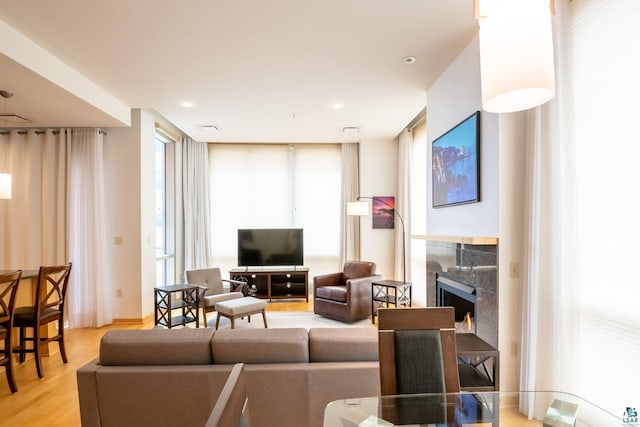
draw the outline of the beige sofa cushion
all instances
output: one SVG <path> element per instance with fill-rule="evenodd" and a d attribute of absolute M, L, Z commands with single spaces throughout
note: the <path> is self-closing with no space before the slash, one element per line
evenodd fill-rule
<path fill-rule="evenodd" d="M 209 364 L 213 363 L 213 358 L 211 352 L 211 341 L 214 331 L 210 329 L 184 329 L 120 330 L 108 330 L 101 339 L 99 361 L 100 365 L 122 366 L 131 365 L 186 365 Z"/>
<path fill-rule="evenodd" d="M 370 328 L 312 328 L 309 332 L 309 358 L 310 362 L 338 362 L 361 361 L 378 361 L 378 332 L 377 328 L 372 327 Z"/>
<path fill-rule="evenodd" d="M 250 364 L 273 363 L 307 363 L 309 359 L 308 332 L 305 328 L 283 328 L 279 329 L 226 329 L 216 331 L 211 342 L 214 364 L 228 364 L 243 363 Z"/>

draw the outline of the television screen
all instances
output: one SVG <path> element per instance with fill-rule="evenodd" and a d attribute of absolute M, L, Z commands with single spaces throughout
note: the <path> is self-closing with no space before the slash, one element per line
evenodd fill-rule
<path fill-rule="evenodd" d="M 303 253 L 303 229 L 289 228 L 291 229 L 238 229 L 238 266 L 300 266 L 304 264 Z"/>

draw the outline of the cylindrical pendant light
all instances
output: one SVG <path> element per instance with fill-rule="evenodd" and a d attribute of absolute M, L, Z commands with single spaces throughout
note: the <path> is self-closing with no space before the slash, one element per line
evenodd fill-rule
<path fill-rule="evenodd" d="M 478 11 L 482 97 L 483 109 L 489 112 L 504 113 L 525 110 L 545 103 L 555 96 L 555 85 L 551 13 L 549 0 L 477 0 L 480 4 Z"/>
<path fill-rule="evenodd" d="M 12 199 L 12 187 L 11 174 L 7 173 L 0 173 L 0 199 Z"/>

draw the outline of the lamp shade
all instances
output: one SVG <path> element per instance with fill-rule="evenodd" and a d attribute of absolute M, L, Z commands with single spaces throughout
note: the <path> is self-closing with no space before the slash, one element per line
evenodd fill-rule
<path fill-rule="evenodd" d="M 369 214 L 369 204 L 365 201 L 353 201 L 347 203 L 347 216 L 365 216 Z"/>
<path fill-rule="evenodd" d="M 12 195 L 12 183 L 11 174 L 7 173 L 0 173 L 0 199 L 11 199 Z"/>
<path fill-rule="evenodd" d="M 525 110 L 542 104 L 552 99 L 555 94 L 555 82 L 551 14 L 548 0 L 479 0 L 485 5 L 479 18 L 479 34 L 481 81 L 483 109 L 489 112 L 504 113 Z"/>

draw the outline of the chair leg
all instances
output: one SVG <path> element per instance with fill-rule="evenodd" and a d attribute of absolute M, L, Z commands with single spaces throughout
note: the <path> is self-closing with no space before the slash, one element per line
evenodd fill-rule
<path fill-rule="evenodd" d="M 64 364 L 68 362 L 65 345 L 64 336 L 64 324 L 62 316 L 59 320 L 58 325 L 58 329 L 59 338 L 58 340 L 61 356 Z"/>
<path fill-rule="evenodd" d="M 265 328 L 268 328 L 267 324 L 267 320 L 265 311 L 264 308 L 261 312 L 263 319 Z"/>
<path fill-rule="evenodd" d="M 215 327 L 216 331 L 218 329 L 220 320 L 220 315 L 218 312 L 217 315 Z"/>
<path fill-rule="evenodd" d="M 204 326 L 205 328 L 208 327 L 207 318 L 206 312 L 207 312 L 205 308 L 203 307 L 202 311 L 203 313 Z"/>
<path fill-rule="evenodd" d="M 12 357 L 13 357 L 11 345 L 11 340 L 8 336 L 4 344 L 4 355 L 6 359 L 5 366 L 5 370 L 8 384 L 11 391 L 13 393 L 17 392 L 17 386 L 14 377 L 13 363 Z"/>
<path fill-rule="evenodd" d="M 10 389 L 12 393 L 14 393 L 18 391 L 14 376 L 12 359 L 10 359 L 5 366 L 6 375 L 8 384 Z M 11 356 L 13 355 L 9 354 L 9 358 L 13 357 Z"/>
<path fill-rule="evenodd" d="M 19 336 L 19 345 L 18 349 L 19 355 L 19 361 L 20 363 L 24 363 L 26 357 L 25 348 L 25 329 L 24 327 L 20 327 Z"/>
<path fill-rule="evenodd" d="M 34 349 L 34 353 L 36 364 L 37 372 L 39 378 L 43 378 L 44 376 L 41 358 L 40 349 L 40 329 L 38 323 L 34 328 L 34 343 L 33 341 Z"/>

